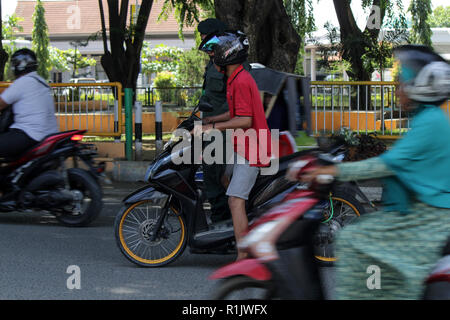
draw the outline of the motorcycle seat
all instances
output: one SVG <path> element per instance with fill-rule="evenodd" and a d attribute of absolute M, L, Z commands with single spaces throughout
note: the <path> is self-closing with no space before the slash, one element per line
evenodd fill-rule
<path fill-rule="evenodd" d="M 69 136 L 73 133 L 77 133 L 81 131 L 79 130 L 67 130 L 69 131 L 58 132 L 52 133 L 44 137 L 43 139 L 20 154 L 16 156 L 12 157 L 0 158 L 0 164 L 12 163 L 27 155 L 40 147 L 50 141 L 59 136 L 64 137 Z"/>
<path fill-rule="evenodd" d="M 299 151 L 283 157 L 279 159 L 278 172 L 274 175 L 259 175 L 252 190 L 251 194 L 258 193 L 261 189 L 266 187 L 269 183 L 269 182 L 282 175 L 285 175 L 290 163 L 294 160 L 312 151 L 310 150 L 302 150 L 304 151 Z"/>

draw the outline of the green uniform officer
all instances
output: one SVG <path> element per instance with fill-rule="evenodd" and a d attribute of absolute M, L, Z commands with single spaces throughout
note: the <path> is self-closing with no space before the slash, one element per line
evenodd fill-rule
<path fill-rule="evenodd" d="M 211 205 L 212 213 L 211 220 L 215 222 L 227 219 L 231 217 L 229 209 L 227 197 L 225 193 L 226 189 L 222 183 L 222 177 L 224 173 L 226 164 L 213 164 L 209 165 L 203 164 L 204 182 L 206 197 Z M 206 102 L 212 105 L 213 111 L 203 113 L 204 118 L 220 115 L 229 112 L 226 96 L 226 78 L 224 74 L 217 71 L 212 61 L 213 53 L 208 53 L 211 59 L 205 69 L 203 89 L 203 94 L 200 100 Z M 216 33 L 225 31 L 227 27 L 224 23 L 217 19 L 207 19 L 199 23 L 198 28 L 203 40 L 209 33 Z M 225 134 L 223 138 L 225 148 Z"/>

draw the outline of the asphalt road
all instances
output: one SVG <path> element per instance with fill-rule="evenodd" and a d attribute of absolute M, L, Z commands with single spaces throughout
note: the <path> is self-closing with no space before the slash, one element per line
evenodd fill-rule
<path fill-rule="evenodd" d="M 160 268 L 142 268 L 131 263 L 123 256 L 116 245 L 113 230 L 114 217 L 121 206 L 121 199 L 129 192 L 137 188 L 138 183 L 116 183 L 110 186 L 105 186 L 104 208 L 99 218 L 87 228 L 69 228 L 62 226 L 52 217 L 37 213 L 0 213 L 0 242 L 2 247 L 0 251 L 0 299 L 77 300 L 84 299 L 125 300 L 200 300 L 209 299 L 217 283 L 207 278 L 217 268 L 234 261 L 235 255 L 217 255 L 191 254 L 188 247 L 181 258 L 168 266 Z M 333 278 L 331 270 L 325 270 L 328 286 L 332 286 Z"/>

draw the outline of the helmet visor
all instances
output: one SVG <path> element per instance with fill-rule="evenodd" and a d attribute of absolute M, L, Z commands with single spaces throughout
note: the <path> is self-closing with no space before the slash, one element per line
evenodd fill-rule
<path fill-rule="evenodd" d="M 199 50 L 209 53 L 214 51 L 214 47 L 220 42 L 220 40 L 217 36 L 213 35 L 212 37 L 206 37 L 202 42 L 199 47 Z"/>

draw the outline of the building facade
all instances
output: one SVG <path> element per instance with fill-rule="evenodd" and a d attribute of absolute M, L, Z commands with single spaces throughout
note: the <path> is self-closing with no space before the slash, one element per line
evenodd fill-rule
<path fill-rule="evenodd" d="M 319 80 L 329 80 L 331 75 L 320 72 L 317 67 L 317 59 L 319 59 L 319 54 L 320 46 L 326 46 L 330 44 L 326 30 L 323 30 L 312 33 L 312 37 L 307 39 L 307 44 L 305 47 L 305 56 L 303 64 L 306 76 L 310 76 L 312 81 Z M 432 44 L 435 51 L 445 59 L 450 62 L 450 28 L 432 28 Z M 391 81 L 390 70 L 384 70 L 384 81 Z M 376 81 L 381 79 L 377 70 L 372 76 L 372 80 Z M 346 80 L 349 80 L 346 74 L 341 76 Z M 382 36 L 382 32 L 380 36 Z"/>
<path fill-rule="evenodd" d="M 100 63 L 101 56 L 104 52 L 103 43 L 100 33 L 101 29 L 100 13 L 98 0 L 41 0 L 45 10 L 46 22 L 48 26 L 50 45 L 62 50 L 73 49 L 77 48 L 83 56 L 94 58 L 98 63 L 94 66 L 82 70 L 85 77 L 94 78 L 98 80 L 107 80 L 106 75 Z M 151 12 L 147 26 L 145 40 L 149 42 L 151 47 L 161 44 L 178 47 L 184 49 L 189 49 L 195 46 L 194 33 L 194 28 L 190 27 L 184 29 L 184 41 L 180 40 L 178 35 L 179 25 L 172 13 L 167 19 L 159 21 L 158 17 L 162 10 L 163 0 L 154 0 Z M 33 25 L 32 17 L 36 4 L 36 0 L 18 0 L 15 14 L 24 19 L 20 24 L 24 30 L 16 35 L 27 40 L 31 40 Z M 54 82 L 69 82 L 72 77 L 72 71 L 63 72 L 52 71 L 50 80 Z M 107 0 L 102 0 L 105 14 L 105 21 L 107 30 L 109 18 Z M 131 5 L 139 5 L 140 1 L 130 0 L 128 24 L 130 20 Z M 139 83 L 145 86 L 141 76 Z M 92 39 L 96 34 L 96 39 Z M 89 38 L 87 44 L 83 46 Z"/>

